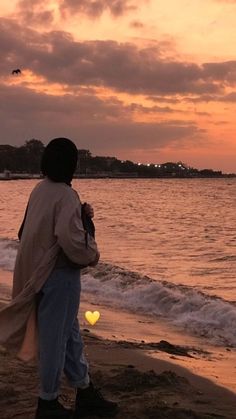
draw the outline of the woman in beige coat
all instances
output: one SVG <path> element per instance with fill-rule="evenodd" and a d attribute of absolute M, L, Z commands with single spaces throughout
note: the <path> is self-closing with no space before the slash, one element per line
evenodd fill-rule
<path fill-rule="evenodd" d="M 83 346 L 77 316 L 80 298 L 80 268 L 87 266 L 95 266 L 100 258 L 93 232 L 89 229 L 93 223 L 89 217 L 94 215 L 90 204 L 84 207 L 86 217 L 82 221 L 81 204 L 78 194 L 71 187 L 72 178 L 77 165 L 78 152 L 73 142 L 64 138 L 58 138 L 51 141 L 46 147 L 42 158 L 41 169 L 45 179 L 35 186 L 30 196 L 24 220 L 19 233 L 20 243 L 15 266 L 13 281 L 13 299 L 10 305 L 0 312 L 0 342 L 10 348 L 14 347 L 21 359 L 28 360 L 37 355 L 39 360 L 40 391 L 35 419 L 55 417 L 60 418 L 72 417 L 72 412 L 64 408 L 58 400 L 58 396 L 61 373 L 64 372 L 71 386 L 77 389 L 74 418 L 82 418 L 94 413 L 100 416 L 115 416 L 117 408 L 116 403 L 105 400 L 92 384 L 88 371 L 88 364 L 83 353 Z"/>

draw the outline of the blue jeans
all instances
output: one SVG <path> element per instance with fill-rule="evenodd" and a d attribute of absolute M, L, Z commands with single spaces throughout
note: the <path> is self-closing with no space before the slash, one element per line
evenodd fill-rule
<path fill-rule="evenodd" d="M 47 400 L 54 400 L 58 395 L 61 374 L 63 370 L 71 386 L 83 388 L 87 387 L 89 383 L 88 364 L 83 353 L 83 344 L 81 336 L 77 317 L 80 300 L 80 270 L 67 267 L 54 269 L 40 292 L 38 310 L 39 351 L 40 398 Z"/>

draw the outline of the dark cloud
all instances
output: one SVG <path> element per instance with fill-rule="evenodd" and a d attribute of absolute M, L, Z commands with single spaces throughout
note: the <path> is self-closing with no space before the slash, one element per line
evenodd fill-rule
<path fill-rule="evenodd" d="M 74 94 L 55 95 L 43 93 L 37 93 L 31 89 L 18 86 L 0 86 L 0 96 L 5 99 L 0 102 L 0 111 L 6 115 L 11 114 L 19 117 L 23 112 L 28 114 L 30 106 L 30 112 L 40 114 L 50 113 L 60 115 L 67 112 L 71 119 L 73 117 L 90 122 L 103 120 L 104 121 L 115 121 L 120 120 L 127 121 L 131 121 L 134 114 L 138 113 L 145 114 L 153 114 L 158 113 L 167 114 L 177 112 L 169 107 L 161 107 L 157 106 L 147 107 L 137 103 L 125 104 L 120 100 L 113 96 L 102 99 L 96 96 L 93 92 L 82 89 L 78 91 L 76 95 Z"/>
<path fill-rule="evenodd" d="M 20 0 L 17 4 L 17 16 L 25 23 L 31 26 L 34 25 L 48 25 L 52 23 L 55 17 L 55 13 L 58 11 L 63 19 L 71 15 L 84 15 L 87 17 L 92 19 L 100 17 L 106 10 L 115 18 L 122 16 L 127 13 L 138 8 L 140 4 L 147 2 L 149 0 L 58 0 L 53 3 L 53 6 L 50 6 L 50 2 L 46 0 Z"/>
<path fill-rule="evenodd" d="M 142 105 L 135 103 L 133 103 L 126 108 L 133 112 L 139 112 L 143 114 L 158 113 L 169 113 L 178 112 L 178 111 L 167 106 L 163 107 L 158 106 L 146 107 Z"/>
<path fill-rule="evenodd" d="M 134 20 L 130 22 L 130 27 L 137 29 L 140 29 L 144 27 L 144 24 L 142 22 L 135 20 Z"/>
<path fill-rule="evenodd" d="M 183 97 L 183 101 L 188 102 L 195 103 L 202 102 L 206 102 L 215 101 L 215 100 L 217 96 L 215 95 L 204 94 L 200 96 L 191 96 Z"/>
<path fill-rule="evenodd" d="M 92 18 L 98 17 L 105 11 L 109 11 L 113 17 L 117 17 L 125 14 L 126 12 L 137 8 L 137 1 L 127 0 L 62 0 L 58 1 L 60 10 L 61 10 L 62 14 L 69 13 L 77 14 L 81 13 L 86 15 Z"/>
<path fill-rule="evenodd" d="M 160 103 L 164 102 L 167 103 L 174 103 L 172 104 L 180 103 L 180 99 L 176 98 L 177 97 L 160 96 L 147 96 L 146 99 L 155 103 L 157 102 Z"/>
<path fill-rule="evenodd" d="M 234 60 L 235 61 L 230 61 L 219 63 L 205 63 L 202 65 L 204 74 L 207 78 L 212 79 L 216 81 L 224 81 L 228 84 L 235 83 L 236 79 L 236 61 Z"/>
<path fill-rule="evenodd" d="M 115 98 L 100 99 L 88 94 L 81 94 L 76 97 L 71 95 L 59 96 L 47 95 L 43 93 L 38 93 L 25 88 L 13 86 L 9 87 L 1 86 L 0 90 L 1 100 L 0 105 L 1 131 L 1 142 L 19 144 L 30 138 L 35 137 L 47 142 L 51 137 L 60 136 L 69 136 L 76 140 L 79 147 L 88 147 L 95 152 L 111 147 L 115 150 L 139 148 L 161 148 L 169 144 L 178 142 L 180 144 L 187 139 L 196 141 L 204 134 L 193 121 L 184 122 L 179 120 L 174 120 L 152 123 L 136 122 L 132 120 L 132 106 L 127 106 Z M 137 109 L 143 110 L 142 107 Z"/>
<path fill-rule="evenodd" d="M 223 102 L 236 103 L 236 91 L 235 93 L 234 91 L 224 95 L 204 95 L 192 97 L 193 96 L 185 97 L 182 99 L 185 100 L 183 101 L 196 103 L 201 102 Z"/>
<path fill-rule="evenodd" d="M 200 116 L 212 116 L 212 114 L 208 112 L 199 111 L 195 111 L 195 115 L 196 114 Z"/>
<path fill-rule="evenodd" d="M 15 22 L 1 18 L 0 23 L 1 36 L 0 41 L 1 54 L 0 74 L 4 74 L 9 63 L 19 63 L 36 74 L 44 77 L 49 82 L 56 82 L 72 86 L 105 87 L 119 91 L 133 94 L 160 95 L 186 94 L 209 95 L 223 94 L 225 86 L 236 84 L 236 60 L 222 63 L 208 63 L 200 65 L 193 63 L 170 60 L 163 57 L 157 45 L 143 48 L 139 48 L 133 43 L 119 43 L 115 41 L 89 41 L 79 42 L 74 40 L 70 34 L 62 31 L 53 31 L 41 34 L 31 29 L 23 28 Z"/>
<path fill-rule="evenodd" d="M 182 147 L 188 144 L 200 144 L 205 135 L 205 131 L 200 129 L 194 121 L 184 122 L 173 117 L 174 113 L 182 111 L 171 108 L 171 104 L 180 103 L 183 97 L 190 100 L 221 98 L 228 96 L 228 100 L 234 101 L 234 94 L 224 96 L 225 86 L 234 85 L 235 62 L 198 64 L 178 61 L 166 58 L 162 50 L 162 46 L 157 43 L 141 48 L 132 43 L 120 43 L 113 41 L 99 41 L 79 42 L 74 40 L 71 34 L 61 31 L 53 31 L 40 33 L 11 19 L 1 18 L 0 23 L 0 45 L 1 51 L 0 74 L 0 94 L 1 142 L 19 144 L 30 138 L 36 137 L 46 142 L 51 138 L 58 136 L 68 136 L 76 141 L 79 147 L 88 147 L 95 153 L 112 149 L 118 153 L 122 150 L 143 149 L 155 150 L 167 147 Z M 59 83 L 66 93 L 60 96 L 38 93 L 27 88 L 28 78 L 23 76 L 29 70 L 41 79 L 39 86 L 44 82 L 46 88 L 50 89 L 50 84 Z M 133 103 L 126 104 L 115 96 L 116 92 L 124 92 L 136 95 L 142 94 L 151 101 L 153 106 L 146 106 L 133 99 Z M 7 86 L 13 68 L 22 68 L 21 86 Z M 112 90 L 114 95 L 98 97 L 96 92 L 100 87 Z M 140 115 L 149 120 L 154 118 L 157 122 L 136 122 L 134 118 L 140 119 Z"/>

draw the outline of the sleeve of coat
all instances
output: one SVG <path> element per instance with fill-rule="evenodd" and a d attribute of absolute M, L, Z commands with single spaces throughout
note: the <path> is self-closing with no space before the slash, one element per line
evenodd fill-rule
<path fill-rule="evenodd" d="M 55 224 L 55 235 L 57 238 L 59 246 L 61 247 L 68 258 L 73 262 L 79 265 L 88 265 L 96 260 L 98 256 L 98 250 L 96 242 L 92 236 L 91 236 L 84 230 L 81 217 L 81 204 L 78 195 L 70 188 L 58 205 Z"/>

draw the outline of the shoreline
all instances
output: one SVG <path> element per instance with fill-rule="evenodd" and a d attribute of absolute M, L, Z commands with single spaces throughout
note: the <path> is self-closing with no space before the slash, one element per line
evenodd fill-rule
<path fill-rule="evenodd" d="M 165 180 L 174 179 L 191 179 L 189 180 L 198 179 L 236 179 L 236 174 L 232 175 L 227 175 L 203 176 L 197 175 L 199 176 L 190 176 L 192 175 L 184 176 L 169 175 L 165 176 L 142 176 L 134 175 L 130 174 L 130 175 L 107 174 L 89 175 L 81 174 L 72 178 L 75 180 L 91 179 L 93 180 L 100 179 L 117 179 L 121 180 L 123 179 L 127 179 L 131 180 L 132 179 L 136 180 L 141 179 L 167 179 Z M 25 180 L 43 180 L 43 177 L 39 175 L 26 175 L 20 174 L 18 175 L 13 175 L 9 177 L 0 177 L 0 181 L 4 181 Z"/>
<path fill-rule="evenodd" d="M 236 397 L 236 349 L 225 346 L 216 346 L 210 345 L 206 339 L 188 334 L 186 331 L 173 325 L 169 322 L 162 319 L 155 319 L 148 315 L 133 313 L 113 307 L 109 307 L 101 303 L 97 302 L 96 297 L 82 291 L 81 298 L 80 308 L 78 317 L 80 322 L 81 331 L 89 338 L 92 334 L 94 340 L 101 341 L 108 341 L 110 345 L 117 345 L 123 350 L 129 351 L 136 350 L 146 355 L 154 364 L 160 362 L 166 362 L 171 363 L 171 370 L 178 373 L 179 369 L 184 369 L 191 374 L 198 374 L 206 379 L 211 380 L 215 385 L 222 386 L 230 391 L 234 392 Z M 12 273 L 7 271 L 0 271 L 0 307 L 7 303 L 10 298 L 10 291 L 12 279 Z M 94 311 L 99 311 L 101 315 L 99 320 L 94 326 L 90 326 L 85 319 L 84 315 L 87 310 Z"/>
<path fill-rule="evenodd" d="M 208 343 L 206 339 L 191 335 L 181 328 L 178 328 L 169 322 L 162 319 L 158 320 L 146 315 L 128 312 L 124 310 L 115 309 L 98 303 L 94 303 L 90 295 L 82 293 L 79 316 L 81 330 L 87 330 L 99 339 L 106 340 L 117 343 L 123 348 L 129 350 L 136 349 L 147 355 L 154 363 L 160 361 L 171 363 L 172 370 L 178 373 L 179 368 L 187 369 L 191 374 L 198 374 L 206 379 L 211 380 L 215 385 L 222 386 L 235 393 L 236 397 L 236 348 L 231 348 L 224 346 L 214 346 Z M 90 326 L 84 318 L 84 314 L 87 310 L 100 312 L 101 316 L 99 320 L 94 326 Z"/>
<path fill-rule="evenodd" d="M 86 292 L 82 289 L 80 307 L 78 315 L 81 329 L 88 330 L 98 338 L 118 342 L 127 348 L 140 349 L 145 352 L 155 360 L 157 358 L 166 361 L 170 361 L 176 366 L 186 367 L 194 373 L 196 372 L 205 377 L 214 381 L 215 384 L 223 386 L 236 393 L 236 348 L 229 347 L 225 345 L 218 346 L 209 343 L 206 338 L 194 335 L 164 319 L 159 319 L 140 313 L 134 313 L 127 310 L 108 306 L 98 301 L 96 296 Z M 12 272 L 0 270 L 0 307 L 7 303 L 10 298 L 12 279 Z M 177 353 L 169 353 L 164 346 L 164 350 L 160 350 L 159 344 L 162 340 L 188 352 L 190 356 L 181 356 Z M 87 310 L 94 311 L 99 311 L 101 315 L 99 320 L 94 326 L 90 326 L 85 319 L 84 315 Z"/>
<path fill-rule="evenodd" d="M 162 319 L 157 320 L 152 317 L 108 307 L 96 301 L 96 297 L 82 291 L 79 315 L 80 325 L 84 343 L 84 351 L 90 365 L 90 370 L 95 384 L 100 387 L 105 396 L 118 402 L 120 409 L 116 419 L 211 419 L 215 418 L 230 419 L 235 418 L 236 404 L 236 349 L 211 346 L 203 339 L 189 335 Z M 33 419 L 38 397 L 38 379 L 36 363 L 24 363 L 12 356 L 0 347 L 0 405 L 3 419 Z M 9 302 L 12 279 L 12 272 L 0 270 L 0 307 Z M 73 407 L 74 392 L 63 377 L 61 391 L 66 398 L 68 406 Z M 100 312 L 101 316 L 99 320 L 94 326 L 90 326 L 85 319 L 84 315 L 87 310 Z"/>

